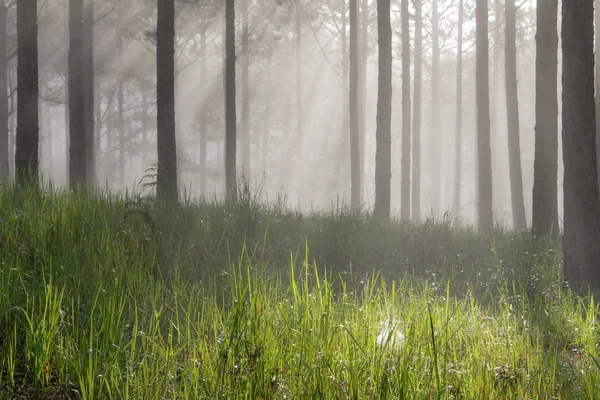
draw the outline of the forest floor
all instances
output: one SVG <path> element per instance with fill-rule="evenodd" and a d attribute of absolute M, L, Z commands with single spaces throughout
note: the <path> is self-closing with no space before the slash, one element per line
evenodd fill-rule
<path fill-rule="evenodd" d="M 213 399 L 217 398 L 298 399 L 314 398 L 343 399 L 395 398 L 400 399 L 588 399 L 600 397 L 598 308 L 592 296 L 573 295 L 560 278 L 560 250 L 546 239 L 499 229 L 485 236 L 451 219 L 416 224 L 377 220 L 341 207 L 325 212 L 305 215 L 278 205 L 264 205 L 246 191 L 237 202 L 184 202 L 176 207 L 163 207 L 141 196 L 87 195 L 6 187 L 0 188 L 0 398 L 108 399 Z"/>

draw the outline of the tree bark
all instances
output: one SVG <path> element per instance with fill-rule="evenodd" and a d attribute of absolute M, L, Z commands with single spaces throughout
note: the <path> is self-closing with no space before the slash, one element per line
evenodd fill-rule
<path fill-rule="evenodd" d="M 87 181 L 87 159 L 86 155 L 87 145 L 85 102 L 84 53 L 84 24 L 83 20 L 84 0 L 69 0 L 69 73 L 69 117 L 70 121 L 69 128 L 70 135 L 69 152 L 69 182 L 71 190 L 76 190 L 79 186 L 84 187 Z"/>
<path fill-rule="evenodd" d="M 94 126 L 94 9 L 93 0 L 84 0 L 83 18 L 82 59 L 84 100 L 83 105 L 84 111 L 84 121 L 86 168 L 86 184 L 92 188 L 96 183 Z"/>
<path fill-rule="evenodd" d="M 207 126 L 208 128 L 207 119 L 208 115 L 207 111 L 208 103 L 208 99 L 204 98 L 202 101 L 200 111 L 200 120 L 199 129 L 200 133 L 199 144 L 199 164 L 200 192 L 205 195 L 206 191 L 206 183 L 207 173 L 206 169 L 207 165 L 206 161 L 207 157 Z M 205 85 L 207 82 L 207 58 L 208 54 L 207 49 L 207 34 L 208 25 L 207 20 L 204 19 L 201 34 L 201 46 L 202 50 L 201 71 L 202 81 Z"/>
<path fill-rule="evenodd" d="M 487 0 L 477 0 L 476 5 L 476 94 L 477 116 L 478 148 L 478 222 L 480 230 L 489 231 L 493 228 L 492 193 L 492 180 L 490 134 L 489 80 L 489 58 L 488 53 L 489 49 L 488 32 L 488 7 Z"/>
<path fill-rule="evenodd" d="M 457 51 L 456 74 L 456 99 L 455 122 L 455 153 L 454 206 L 455 216 L 459 217 L 461 213 L 461 197 L 462 157 L 462 97 L 463 59 L 463 35 L 464 13 L 464 4 L 463 0 L 459 0 L 458 9 L 458 19 L 457 26 L 458 30 L 457 37 Z"/>
<path fill-rule="evenodd" d="M 440 159 L 442 155 L 440 149 L 440 112 L 440 61 L 439 28 L 439 19 L 438 4 L 437 0 L 432 0 L 432 56 L 431 79 L 432 114 L 431 119 L 431 147 L 432 151 L 431 164 L 432 205 L 434 216 L 438 216 L 441 211 L 441 202 Z"/>
<path fill-rule="evenodd" d="M 351 184 L 351 207 L 356 210 L 360 208 L 361 186 L 360 157 L 359 148 L 360 144 L 359 125 L 359 79 L 358 24 L 358 0 L 349 0 L 350 36 L 350 62 L 349 85 L 349 111 L 350 143 Z"/>
<path fill-rule="evenodd" d="M 242 48 L 242 73 L 241 82 L 242 86 L 241 101 L 241 110 L 242 114 L 241 118 L 242 136 L 242 171 L 245 176 L 245 179 L 249 179 L 250 171 L 250 98 L 249 75 L 249 31 L 248 0 L 243 0 L 242 5 L 242 36 L 241 40 Z"/>
<path fill-rule="evenodd" d="M 367 87 L 367 71 L 368 49 L 368 35 L 369 13 L 369 7 L 368 0 L 362 0 L 360 17 L 361 21 L 360 45 L 359 86 L 359 135 L 360 141 L 359 148 L 360 178 L 361 188 L 360 201 L 365 194 L 366 180 L 365 174 L 366 174 L 366 123 Z"/>
<path fill-rule="evenodd" d="M 514 0 L 505 0 L 505 7 L 505 77 L 506 93 L 508 137 L 509 166 L 511 190 L 511 199 L 514 229 L 521 230 L 527 229 L 524 203 L 521 160 L 519 118 L 517 76 L 516 51 L 516 9 Z"/>
<path fill-rule="evenodd" d="M 600 254 L 598 242 L 600 235 L 600 208 L 596 152 L 596 130 L 594 93 L 593 0 L 562 1 L 562 34 L 563 66 L 562 85 L 563 89 L 562 106 L 562 131 L 564 170 L 564 210 L 563 269 L 564 275 L 574 289 L 578 290 L 588 285 L 598 289 L 600 285 Z"/>
<path fill-rule="evenodd" d="M 536 106 L 534 178 L 532 208 L 532 227 L 534 232 L 546 235 L 552 235 L 557 239 L 559 230 L 558 221 L 557 189 L 558 166 L 558 103 L 557 99 L 558 87 L 558 60 L 558 41 L 557 22 L 558 4 L 557 0 L 538 0 L 537 8 L 536 57 Z"/>
<path fill-rule="evenodd" d="M 235 0 L 226 0 L 225 7 L 225 54 L 225 121 L 226 131 L 225 158 L 226 188 L 227 196 L 232 199 L 236 198 L 237 192 L 236 155 L 236 98 L 235 43 Z"/>
<path fill-rule="evenodd" d="M 413 137 L 412 156 L 413 160 L 412 181 L 413 188 L 412 193 L 412 219 L 417 222 L 421 220 L 421 111 L 422 89 L 422 6 L 421 1 L 415 1 L 415 43 L 414 72 L 414 84 L 413 127 Z"/>
<path fill-rule="evenodd" d="M 377 0 L 379 61 L 378 66 L 378 86 L 376 142 L 375 193 L 374 215 L 378 217 L 389 218 L 390 212 L 391 153 L 391 110 L 392 88 L 392 36 L 390 16 L 390 0 Z"/>
<path fill-rule="evenodd" d="M 124 189 L 126 184 L 125 177 L 125 154 L 126 140 L 125 136 L 126 134 L 124 112 L 124 80 L 127 78 L 123 76 L 117 76 L 117 96 L 118 118 L 119 148 L 119 163 L 118 161 L 119 170 L 120 187 Z M 119 56 L 119 74 L 123 73 L 122 63 L 123 55 L 123 50 L 122 35 L 118 32 L 117 41 L 117 48 Z"/>
<path fill-rule="evenodd" d="M 10 151 L 9 142 L 8 113 L 8 81 L 7 77 L 8 72 L 7 47 L 7 8 L 3 0 L 0 4 L 0 150 L 0 183 L 8 181 L 10 176 L 9 163 L 9 155 Z"/>
<path fill-rule="evenodd" d="M 175 40 L 174 13 L 174 0 L 158 0 L 157 17 L 157 151 L 158 158 L 157 181 L 157 198 L 164 201 L 172 202 L 177 201 L 178 194 L 175 113 L 175 86 L 174 82 L 175 54 L 174 44 Z"/>
<path fill-rule="evenodd" d="M 402 64 L 402 147 L 401 170 L 401 219 L 406 221 L 410 220 L 410 181 L 411 149 L 411 128 L 410 73 L 410 36 L 409 13 L 409 0 L 402 0 L 401 6 Z"/>

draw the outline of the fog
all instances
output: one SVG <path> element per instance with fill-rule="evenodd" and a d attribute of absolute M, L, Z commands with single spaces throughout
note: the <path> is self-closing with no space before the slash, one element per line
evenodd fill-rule
<path fill-rule="evenodd" d="M 241 71 L 237 70 L 238 173 L 248 179 L 253 190 L 266 201 L 286 201 L 289 206 L 312 210 L 350 202 L 350 152 L 348 118 L 348 63 L 349 27 L 344 1 L 307 0 L 301 22 L 301 58 L 296 60 L 293 1 L 249 0 L 250 166 L 242 166 Z M 153 179 L 148 169 L 156 162 L 156 71 L 155 49 L 156 1 L 136 0 L 96 0 L 94 32 L 97 176 L 100 186 L 121 191 L 142 190 L 140 184 Z M 222 196 L 224 192 L 224 112 L 223 63 L 224 1 L 176 1 L 176 115 L 179 188 L 192 198 Z M 432 134 L 431 1 L 423 1 L 423 79 L 421 133 L 422 163 L 421 215 L 441 218 L 446 213 L 474 223 L 476 214 L 476 171 L 474 11 L 468 8 L 465 15 L 463 53 L 463 127 L 461 205 L 454 203 L 457 11 L 454 0 L 439 0 L 440 24 L 440 132 Z M 56 185 L 67 185 L 68 115 L 66 92 L 68 41 L 68 0 L 53 0 L 40 3 L 39 20 L 40 80 L 40 172 Z M 498 17 L 490 4 L 490 87 L 492 139 L 493 206 L 496 221 L 512 226 L 507 139 L 507 123 L 504 78 L 504 15 Z M 530 222 L 533 175 L 535 109 L 535 10 L 532 0 L 519 3 L 517 15 L 517 57 L 522 171 L 527 218 Z M 361 196 L 366 210 L 372 207 L 374 199 L 375 141 L 377 102 L 377 23 L 375 1 L 369 0 L 364 135 L 361 139 L 364 183 Z M 400 5 L 392 2 L 393 58 L 392 151 L 392 215 L 400 214 L 401 85 Z M 432 179 L 436 160 L 440 160 L 440 208 L 434 210 Z M 14 6 L 8 14 L 9 48 L 16 47 Z M 206 169 L 200 167 L 200 150 L 203 134 L 207 142 Z M 10 64 L 11 93 L 16 84 L 16 56 Z M 236 39 L 239 50 L 242 30 L 238 1 Z M 15 112 L 11 112 L 11 146 L 14 146 Z M 440 154 L 435 154 L 434 140 L 439 142 Z M 414 37 L 414 18 L 411 18 L 411 41 Z M 119 107 L 121 92 L 123 114 L 120 120 Z M 562 211 L 562 191 L 558 209 Z"/>

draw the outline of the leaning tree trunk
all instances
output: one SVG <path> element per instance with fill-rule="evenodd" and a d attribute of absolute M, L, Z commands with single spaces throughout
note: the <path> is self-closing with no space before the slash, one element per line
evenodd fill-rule
<path fill-rule="evenodd" d="M 411 145 L 410 141 L 411 131 L 411 125 L 410 114 L 411 110 L 410 91 L 410 45 L 409 4 L 409 0 L 402 0 L 401 4 L 402 48 L 402 148 L 401 171 L 401 219 L 406 221 L 410 220 L 410 185 Z"/>
<path fill-rule="evenodd" d="M 177 183 L 177 165 L 175 119 L 175 86 L 174 82 L 175 54 L 174 46 L 175 42 L 174 11 L 174 2 L 170 0 L 158 0 L 157 17 L 157 149 L 158 160 L 157 177 L 157 198 L 169 202 L 177 201 L 178 194 Z"/>
<path fill-rule="evenodd" d="M 600 253 L 598 243 L 600 236 L 600 210 L 596 150 L 596 131 L 594 89 L 594 55 L 593 0 L 562 1 L 562 36 L 563 64 L 562 85 L 563 89 L 562 104 L 562 134 L 564 169 L 564 211 L 563 268 L 564 276 L 576 290 L 588 284 L 595 288 L 600 287 Z"/>
<path fill-rule="evenodd" d="M 354 209 L 360 209 L 361 183 L 360 158 L 359 141 L 360 137 L 359 132 L 359 93 L 358 89 L 359 81 L 358 26 L 358 0 L 349 0 L 350 36 L 350 62 L 349 85 L 349 114 L 350 140 L 351 187 L 351 207 Z"/>
<path fill-rule="evenodd" d="M 464 12 L 464 4 L 463 0 L 459 0 L 458 9 L 458 20 L 457 24 L 458 28 L 457 39 L 456 83 L 456 100 L 455 123 L 455 152 L 454 209 L 457 218 L 460 216 L 461 208 L 461 187 L 462 165 L 462 103 L 463 53 L 463 34 Z"/>
<path fill-rule="evenodd" d="M 236 96 L 235 45 L 235 0 L 226 0 L 225 7 L 225 11 L 226 15 L 225 20 L 225 77 L 225 127 L 226 131 L 225 158 L 226 186 L 226 190 L 228 198 L 235 198 L 237 193 L 236 178 L 236 105 L 235 96 Z"/>
<path fill-rule="evenodd" d="M 537 9 L 536 58 L 536 107 L 534 179 L 532 209 L 532 227 L 534 232 L 558 237 L 558 216 L 557 193 L 558 159 L 558 125 L 557 121 L 558 109 L 557 57 L 558 49 L 557 16 L 558 11 L 557 0 L 538 0 Z"/>
<path fill-rule="evenodd" d="M 415 1 L 415 43 L 414 72 L 414 84 L 413 127 L 413 142 L 412 153 L 413 159 L 412 182 L 412 219 L 417 222 L 421 220 L 421 110 L 422 88 L 422 6 L 420 1 Z"/>
<path fill-rule="evenodd" d="M 374 216 L 389 218 L 390 212 L 390 202 L 391 162 L 391 110 L 392 88 L 392 36 L 390 16 L 390 0 L 377 0 L 378 32 L 378 56 L 379 60 L 378 67 L 378 85 L 376 144 L 375 192 Z"/>
<path fill-rule="evenodd" d="M 508 132 L 509 167 L 511 190 L 511 198 L 514 229 L 518 230 L 522 230 L 526 229 L 526 221 L 523 191 L 519 123 L 519 116 L 517 82 L 516 43 L 516 9 L 514 0 L 505 0 L 505 20 L 506 24 L 505 29 L 505 75 Z"/>
<path fill-rule="evenodd" d="M 484 231 L 490 231 L 493 227 L 492 194 L 492 180 L 490 134 L 489 80 L 488 7 L 487 0 L 477 0 L 476 5 L 476 93 L 477 115 L 478 149 L 478 217 L 479 228 Z"/>
<path fill-rule="evenodd" d="M 83 55 L 84 57 L 84 25 L 83 20 L 84 0 L 70 0 L 69 5 L 69 74 L 69 117 L 70 121 L 69 166 L 69 182 L 71 190 L 75 190 L 80 186 L 84 186 L 87 181 L 87 140 L 85 118 L 85 86 Z"/>

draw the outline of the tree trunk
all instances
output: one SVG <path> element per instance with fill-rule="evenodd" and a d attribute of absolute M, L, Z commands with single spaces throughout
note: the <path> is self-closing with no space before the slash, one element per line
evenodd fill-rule
<path fill-rule="evenodd" d="M 377 0 L 379 64 L 378 62 L 378 86 L 376 142 L 375 193 L 374 216 L 389 218 L 390 212 L 391 153 L 391 110 L 392 88 L 392 36 L 390 16 L 390 0 Z"/>
<path fill-rule="evenodd" d="M 494 20 L 492 34 L 493 39 L 492 56 L 492 73 L 490 85 L 491 89 L 490 104 L 490 147 L 492 147 L 492 140 L 494 144 L 493 147 L 498 150 L 492 153 L 492 171 L 505 171 L 506 165 L 502 163 L 501 153 L 499 150 L 504 147 L 501 145 L 498 112 L 499 113 L 500 82 L 501 62 L 500 64 L 501 36 L 501 9 L 500 0 L 494 0 Z M 492 178 L 492 189 L 498 198 L 492 199 L 492 205 L 503 212 L 505 210 L 503 197 L 497 195 L 506 191 L 504 174 L 496 173 Z"/>
<path fill-rule="evenodd" d="M 514 229 L 519 230 L 523 230 L 527 228 L 526 221 L 523 191 L 521 160 L 518 99 L 517 84 L 516 43 L 516 9 L 514 0 L 505 0 L 505 36 L 505 74 L 508 135 L 509 166 L 511 190 L 511 199 Z"/>
<path fill-rule="evenodd" d="M 369 7 L 368 0 L 362 0 L 361 9 L 361 17 L 360 50 L 359 81 L 359 136 L 360 140 L 359 149 L 361 194 L 359 200 L 361 200 L 366 187 L 366 123 L 367 87 L 368 36 L 369 12 Z"/>
<path fill-rule="evenodd" d="M 235 44 L 235 0 L 226 0 L 225 7 L 226 18 L 225 19 L 225 42 L 225 112 L 226 138 L 225 160 L 226 184 L 227 197 L 234 199 L 237 194 L 236 155 L 236 98 Z"/>
<path fill-rule="evenodd" d="M 178 194 L 177 181 L 177 164 L 175 118 L 175 90 L 174 79 L 175 55 L 174 44 L 175 40 L 174 15 L 174 0 L 158 0 L 157 17 L 157 140 L 158 167 L 157 172 L 157 198 L 166 201 L 177 201 Z"/>
<path fill-rule="evenodd" d="M 249 0 L 243 0 L 242 5 L 242 36 L 241 40 L 242 44 L 242 78 L 241 109 L 242 114 L 241 118 L 242 134 L 242 171 L 245 176 L 245 179 L 249 179 L 250 169 L 250 99 L 249 76 L 249 51 L 248 4 Z"/>
<path fill-rule="evenodd" d="M 434 217 L 441 213 L 441 202 L 440 159 L 442 155 L 440 149 L 440 112 L 440 61 L 439 28 L 439 14 L 437 6 L 437 0 L 432 0 L 432 56 L 431 79 L 432 112 L 431 121 L 431 147 L 432 151 L 431 162 L 431 166 L 432 204 Z"/>
<path fill-rule="evenodd" d="M 354 209 L 359 209 L 361 200 L 361 181 L 359 143 L 360 138 L 359 131 L 359 93 L 358 89 L 359 81 L 358 27 L 358 0 L 349 0 L 350 36 L 350 69 L 349 92 L 349 104 L 350 144 L 351 174 L 351 207 Z"/>
<path fill-rule="evenodd" d="M 267 79 L 266 88 L 267 95 L 265 99 L 264 127 L 262 148 L 263 150 L 263 175 L 267 174 L 266 173 L 266 169 L 268 164 L 268 157 L 269 153 L 268 148 L 268 144 L 270 136 L 270 129 L 271 107 L 271 96 L 270 96 L 272 85 L 272 64 L 273 52 L 272 48 L 269 47 L 267 57 Z"/>
<path fill-rule="evenodd" d="M 0 183 L 8 181 L 10 176 L 9 163 L 9 155 L 10 151 L 9 142 L 8 113 L 8 84 L 7 80 L 8 73 L 7 69 L 8 65 L 7 54 L 7 8 L 3 0 L 0 4 L 0 149 L 2 149 L 0 152 Z"/>
<path fill-rule="evenodd" d="M 534 178 L 532 209 L 532 227 L 534 232 L 546 235 L 552 234 L 557 239 L 559 230 L 558 221 L 557 189 L 558 165 L 558 103 L 557 98 L 558 88 L 557 65 L 558 41 L 557 22 L 558 4 L 557 0 L 539 0 L 537 6 L 536 59 L 536 106 Z"/>
<path fill-rule="evenodd" d="M 570 282 L 573 288 L 577 290 L 588 284 L 597 289 L 600 285 L 600 253 L 598 243 L 600 236 L 600 208 L 596 152 L 596 129 L 594 91 L 593 0 L 579 0 L 562 2 L 562 32 L 563 68 L 562 85 L 563 89 L 562 106 L 563 153 L 564 167 L 564 211 L 563 270 L 565 278 Z"/>
<path fill-rule="evenodd" d="M 600 95 L 600 0 L 596 0 L 594 10 L 595 8 L 595 79 L 595 93 L 598 98 Z M 597 124 L 596 125 L 596 139 L 597 159 L 600 159 L 600 123 L 597 122 L 600 120 L 600 101 L 596 101 L 595 106 L 595 112 Z M 598 163 L 598 170 L 600 176 L 600 163 Z"/>
<path fill-rule="evenodd" d="M 207 119 L 208 115 L 207 110 L 208 104 L 207 97 L 202 100 L 200 111 L 200 122 L 199 126 L 200 140 L 199 158 L 200 190 L 202 194 L 206 194 L 206 183 L 207 173 L 206 169 L 207 163 L 206 164 L 207 154 L 207 126 L 208 128 Z M 204 19 L 201 34 L 201 47 L 202 49 L 201 72 L 202 81 L 205 85 L 208 81 L 207 76 L 207 55 L 208 57 L 206 35 L 209 24 Z"/>
<path fill-rule="evenodd" d="M 421 219 L 421 124 L 422 75 L 422 5 L 420 1 L 415 1 L 415 46 L 414 73 L 414 95 L 413 118 L 413 142 L 412 153 L 413 159 L 412 182 L 413 187 L 412 196 L 412 219 L 417 222 Z"/>
<path fill-rule="evenodd" d="M 124 102 L 124 80 L 127 79 L 123 76 L 118 76 L 117 91 L 118 122 L 119 142 L 119 163 L 118 161 L 119 170 L 120 187 L 124 189 L 126 184 L 125 179 L 125 150 L 126 144 L 125 133 Z M 123 73 L 122 63 L 123 55 L 122 35 L 118 32 L 117 41 L 117 48 L 119 56 L 119 74 Z"/>
<path fill-rule="evenodd" d="M 477 116 L 478 148 L 478 218 L 479 228 L 484 231 L 490 231 L 493 227 L 492 194 L 492 180 L 490 134 L 489 80 L 489 59 L 488 52 L 489 48 L 488 35 L 488 9 L 487 0 L 477 0 L 476 5 L 476 94 Z"/>
<path fill-rule="evenodd" d="M 83 105 L 84 111 L 85 144 L 86 168 L 86 185 L 93 187 L 96 182 L 94 139 L 94 9 L 93 0 L 84 0 L 84 6 L 83 17 L 82 60 L 84 99 Z"/>
<path fill-rule="evenodd" d="M 456 100 L 455 123 L 455 133 L 456 137 L 455 142 L 455 155 L 454 206 L 455 216 L 459 217 L 461 213 L 461 187 L 462 165 L 462 96 L 463 58 L 463 34 L 464 12 L 464 4 L 463 0 L 459 0 L 458 9 L 458 20 L 457 24 L 458 28 L 457 39 L 457 52 L 456 75 Z"/>
<path fill-rule="evenodd" d="M 401 4 L 402 46 L 402 148 L 401 171 L 401 219 L 406 221 L 410 220 L 410 185 L 411 145 L 410 141 L 411 137 L 411 125 L 410 114 L 411 110 L 410 91 L 410 36 L 409 13 L 409 0 L 402 0 Z"/>
<path fill-rule="evenodd" d="M 69 182 L 71 190 L 77 190 L 78 186 L 85 186 L 87 179 L 87 142 L 85 114 L 85 82 L 83 66 L 84 46 L 84 25 L 83 20 L 84 0 L 69 0 L 69 23 L 70 27 L 69 38 L 69 105 L 70 133 L 69 156 Z"/>

